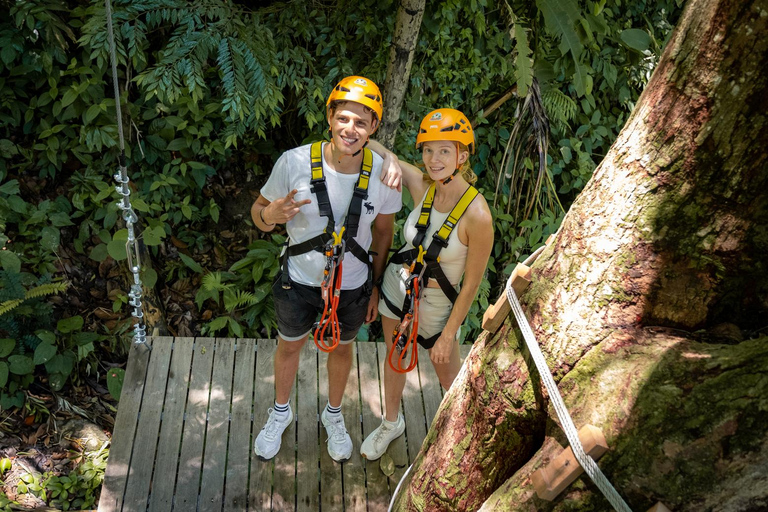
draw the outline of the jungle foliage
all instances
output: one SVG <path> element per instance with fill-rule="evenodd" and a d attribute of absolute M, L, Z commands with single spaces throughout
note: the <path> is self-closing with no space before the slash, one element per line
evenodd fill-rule
<path fill-rule="evenodd" d="M 188 291 L 194 299 L 179 315 L 193 333 L 246 336 L 271 336 L 275 323 L 269 287 L 278 267 L 278 236 L 260 240 L 250 224 L 248 207 L 280 152 L 325 135 L 325 98 L 338 78 L 357 73 L 383 84 L 397 4 L 394 0 L 321 2 L 262 2 L 258 8 L 219 0 L 189 3 L 178 0 L 120 1 L 113 3 L 121 100 L 134 207 L 140 217 L 143 243 L 150 248 L 155 266 L 142 277 L 171 304 Z M 479 149 L 473 159 L 479 187 L 493 207 L 497 240 L 488 277 L 466 323 L 476 333 L 492 287 L 500 286 L 512 266 L 556 230 L 565 210 L 589 177 L 623 125 L 652 70 L 680 10 L 680 0 L 633 1 L 551 0 L 447 0 L 427 5 L 395 147 L 397 154 L 418 162 L 413 143 L 414 128 L 426 112 L 441 105 L 462 109 L 475 124 Z M 125 346 L 115 340 L 126 324 L 105 328 L 89 307 L 77 311 L 29 294 L 45 285 L 48 293 L 63 293 L 67 283 L 109 270 L 108 264 L 125 261 L 125 239 L 112 177 L 117 167 L 117 131 L 103 3 L 70 0 L 6 1 L 1 2 L 9 15 L 0 20 L 0 327 L 0 381 L 2 409 L 17 406 L 34 373 L 59 376 L 47 382 L 57 389 L 78 372 L 104 373 L 92 356 L 92 344 L 110 339 L 109 352 L 118 358 Z M 126 302 L 125 292 L 112 288 L 105 299 L 108 309 L 120 310 Z M 48 306 L 50 326 L 26 321 Z M 489 106 L 510 91 L 513 98 L 490 111 Z M 85 322 L 71 320 L 85 314 Z"/>

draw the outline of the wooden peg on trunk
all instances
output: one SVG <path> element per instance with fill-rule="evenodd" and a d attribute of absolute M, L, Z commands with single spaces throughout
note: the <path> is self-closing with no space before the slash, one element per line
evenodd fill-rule
<path fill-rule="evenodd" d="M 568 447 L 546 466 L 538 470 L 531 475 L 532 482 L 539 498 L 550 501 L 556 497 L 569 485 L 585 471 L 577 460 L 571 447 Z M 591 425 L 585 425 L 579 430 L 578 434 L 585 453 L 596 460 L 607 451 L 608 447 L 602 432 L 599 428 Z"/>
<path fill-rule="evenodd" d="M 483 316 L 482 328 L 494 334 L 510 313 L 511 309 L 505 291 L 498 299 L 495 304 L 487 309 Z M 513 289 L 519 297 L 531 282 L 531 268 L 521 263 L 514 268 L 511 276 Z"/>

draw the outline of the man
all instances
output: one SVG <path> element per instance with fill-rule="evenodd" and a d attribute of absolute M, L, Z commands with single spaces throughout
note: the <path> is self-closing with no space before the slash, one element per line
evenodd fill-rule
<path fill-rule="evenodd" d="M 279 452 L 282 434 L 293 418 L 289 400 L 298 369 L 300 352 L 317 319 L 337 317 L 339 322 L 324 331 L 333 339 L 327 344 L 316 335 L 317 346 L 328 353 L 328 404 L 320 417 L 328 435 L 327 451 L 334 460 L 342 463 L 352 455 L 352 443 L 341 414 L 341 404 L 352 363 L 352 344 L 363 321 L 372 322 L 377 315 L 378 291 L 372 284 L 382 274 L 394 231 L 394 215 L 401 207 L 398 167 L 393 166 L 390 172 L 382 173 L 384 161 L 364 146 L 380 124 L 383 109 L 380 89 L 367 78 L 352 76 L 339 81 L 327 100 L 327 115 L 331 136 L 329 143 L 300 146 L 281 155 L 251 210 L 254 224 L 264 232 L 272 231 L 276 225 L 285 223 L 289 239 L 281 272 L 272 287 L 278 323 L 278 345 L 274 360 L 275 384 L 275 402 L 253 448 L 260 458 L 269 460 Z M 334 271 L 339 269 L 338 295 L 328 291 Z"/>

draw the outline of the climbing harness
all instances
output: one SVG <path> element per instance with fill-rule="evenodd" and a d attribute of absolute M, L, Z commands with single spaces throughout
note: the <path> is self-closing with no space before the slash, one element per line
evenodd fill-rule
<path fill-rule="evenodd" d="M 409 276 L 406 282 L 406 295 L 402 307 L 397 306 L 383 293 L 382 297 L 388 308 L 400 318 L 401 322 L 393 333 L 394 340 L 388 358 L 389 364 L 395 372 L 402 373 L 412 370 L 417 361 L 417 341 L 427 348 L 432 346 L 439 337 L 440 332 L 426 339 L 418 334 L 418 309 L 421 291 L 427 287 L 430 279 L 435 278 L 444 294 L 454 303 L 459 294 L 446 276 L 440 265 L 439 251 L 448 246 L 450 236 L 459 221 L 479 192 L 472 185 L 466 190 L 441 226 L 434 234 L 429 246 L 425 251 L 423 244 L 430 222 L 430 218 L 436 191 L 436 184 L 432 183 L 426 193 L 416 226 L 417 233 L 412 242 L 413 249 L 405 250 L 403 245 L 390 259 L 388 264 L 410 264 Z M 411 351 L 410 363 L 405 367 L 401 366 L 409 348 Z M 402 341 L 409 326 L 411 330 L 410 335 Z M 396 350 L 400 354 L 393 363 L 393 355 Z"/>
<path fill-rule="evenodd" d="M 146 327 L 142 307 L 142 284 L 140 276 L 141 263 L 138 240 L 135 235 L 134 225 L 138 222 L 138 218 L 133 209 L 130 200 L 129 179 L 127 173 L 127 162 L 125 152 L 125 147 L 117 72 L 117 62 L 113 30 L 111 4 L 110 0 L 105 0 L 107 28 L 111 63 L 120 151 L 119 160 L 119 172 L 115 173 L 113 177 L 117 183 L 116 188 L 121 197 L 117 204 L 123 213 L 122 217 L 125 222 L 128 233 L 126 248 L 128 267 L 133 275 L 134 283 L 130 286 L 129 303 L 133 308 L 132 316 L 136 319 L 133 337 L 135 344 L 146 346 Z"/>
<path fill-rule="evenodd" d="M 593 459 L 585 453 L 572 419 L 565 405 L 543 355 L 512 286 L 511 278 L 507 283 L 506 290 L 506 295 L 533 360 L 540 376 L 547 390 L 549 397 L 575 456 L 581 466 L 616 510 L 622 512 L 631 512 L 630 508 L 607 479 Z"/>
<path fill-rule="evenodd" d="M 326 258 L 326 263 L 321 290 L 324 302 L 324 309 L 320 322 L 315 324 L 314 338 L 317 346 L 322 351 L 329 352 L 336 348 L 340 340 L 341 329 L 336 312 L 339 302 L 342 273 L 342 259 L 347 251 L 368 266 L 368 283 L 371 279 L 372 267 L 368 251 L 362 248 L 356 240 L 363 203 L 367 199 L 373 159 L 371 150 L 365 148 L 360 172 L 343 226 L 337 234 L 335 230 L 335 222 L 322 165 L 322 141 L 312 143 L 310 150 L 311 190 L 316 196 L 319 211 L 319 215 L 328 219 L 327 226 L 322 233 L 306 241 L 293 245 L 289 245 L 290 240 L 286 240 L 286 247 L 283 255 L 281 284 L 284 289 L 292 288 L 288 267 L 288 258 L 312 251 L 322 252 Z M 331 342 L 326 344 L 324 337 L 329 326 L 331 334 Z"/>

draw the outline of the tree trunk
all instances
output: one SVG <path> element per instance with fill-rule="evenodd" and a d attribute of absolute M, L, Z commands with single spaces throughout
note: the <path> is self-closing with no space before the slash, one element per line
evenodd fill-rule
<path fill-rule="evenodd" d="M 382 144 L 391 149 L 393 147 L 399 122 L 399 117 L 404 96 L 408 86 L 414 51 L 417 42 L 425 6 L 425 0 L 401 0 L 397 13 L 395 30 L 389 60 L 383 94 L 384 98 L 384 109 L 382 126 L 378 132 L 377 138 Z"/>
<path fill-rule="evenodd" d="M 768 1 L 691 0 L 631 118 L 564 220 L 559 235 L 533 266 L 533 283 L 522 297 L 527 316 L 577 428 L 589 423 L 602 429 L 610 448 L 598 464 L 633 510 L 646 510 L 660 500 L 673 510 L 765 510 L 768 505 L 768 337 L 759 337 L 768 317 L 768 190 L 766 113 L 768 109 Z M 481 335 L 443 403 L 399 496 L 394 510 L 610 510 L 610 504 L 584 475 L 552 502 L 540 500 L 533 490 L 529 475 L 555 457 L 567 443 L 524 345 L 508 320 L 498 333 Z"/>

